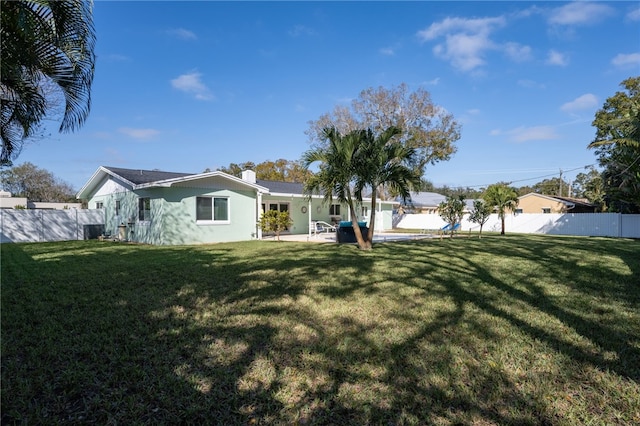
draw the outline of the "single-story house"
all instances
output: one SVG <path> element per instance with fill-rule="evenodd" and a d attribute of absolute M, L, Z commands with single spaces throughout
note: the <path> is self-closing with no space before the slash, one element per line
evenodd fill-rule
<path fill-rule="evenodd" d="M 409 199 L 404 202 L 401 197 L 397 197 L 395 206 L 396 210 L 400 213 L 435 214 L 438 214 L 439 205 L 447 200 L 447 197 L 441 194 L 433 192 L 412 192 Z M 473 208 L 474 199 L 465 199 L 464 213 L 469 213 Z"/>
<path fill-rule="evenodd" d="M 414 213 L 437 214 L 437 210 L 440 203 L 446 201 L 446 196 L 432 192 L 412 192 L 405 203 L 401 196 L 396 198 L 396 204 L 398 211 L 406 213 L 410 212 Z"/>
<path fill-rule="evenodd" d="M 596 210 L 596 206 L 588 202 L 588 200 L 565 197 L 545 195 L 532 192 L 518 197 L 519 202 L 515 213 L 594 213 Z"/>
<path fill-rule="evenodd" d="M 287 233 L 312 235 L 316 221 L 331 223 L 351 220 L 347 206 L 336 203 L 327 206 L 320 194 L 309 197 L 303 194 L 302 183 L 278 182 L 256 179 L 255 173 L 250 170 L 244 171 L 241 178 L 218 171 L 195 174 L 107 167 L 100 166 L 78 193 L 76 198 L 87 200 L 89 209 L 105 209 L 105 232 L 130 241 L 162 245 L 191 244 L 262 239 L 262 232 L 258 225 L 260 214 L 267 210 L 288 211 L 292 221 Z M 381 201 L 377 203 L 376 230 L 391 230 L 393 203 Z M 369 200 L 363 200 L 363 205 L 357 207 L 360 214 L 357 220 L 369 222 Z"/>

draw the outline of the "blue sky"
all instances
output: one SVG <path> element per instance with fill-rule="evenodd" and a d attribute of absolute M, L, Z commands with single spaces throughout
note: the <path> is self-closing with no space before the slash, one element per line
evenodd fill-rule
<path fill-rule="evenodd" d="M 433 101 L 453 114 L 463 126 L 453 159 L 428 167 L 425 177 L 437 185 L 476 186 L 511 180 L 515 186 L 530 185 L 563 172 L 569 180 L 597 159 L 586 147 L 596 133 L 590 122 L 607 97 L 618 91 L 622 80 L 640 74 L 640 5 L 636 2 L 457 2 L 118 2 L 96 1 L 94 8 L 97 59 L 90 117 L 80 131 L 70 134 L 53 133 L 48 139 L 26 145 L 15 164 L 30 161 L 79 189 L 100 165 L 197 173 L 235 163 L 298 158 L 308 149 L 308 122 L 357 97 L 363 89 L 382 86 L 389 88 L 405 82 L 412 91 L 422 87 L 431 93 Z"/>

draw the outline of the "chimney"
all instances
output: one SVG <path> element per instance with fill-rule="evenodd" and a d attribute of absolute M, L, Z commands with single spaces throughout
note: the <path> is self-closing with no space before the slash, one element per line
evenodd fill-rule
<path fill-rule="evenodd" d="M 254 171 L 250 170 L 244 170 L 246 171 L 242 171 L 241 176 L 244 181 L 255 184 L 256 182 L 256 175 Z"/>

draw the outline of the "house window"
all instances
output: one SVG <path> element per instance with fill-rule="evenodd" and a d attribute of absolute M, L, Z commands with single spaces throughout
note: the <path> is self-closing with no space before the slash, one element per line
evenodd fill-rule
<path fill-rule="evenodd" d="M 288 212 L 289 210 L 289 204 L 287 203 L 270 203 L 268 204 L 269 210 L 284 212 Z M 260 206 L 262 207 L 262 212 L 266 212 L 266 206 L 264 203 Z"/>
<path fill-rule="evenodd" d="M 118 216 L 120 215 L 120 202 L 121 201 L 117 200 L 115 202 L 115 215 Z"/>
<path fill-rule="evenodd" d="M 99 209 L 103 209 L 104 207 L 104 206 L 103 202 L 96 202 L 96 207 L 94 208 Z"/>
<path fill-rule="evenodd" d="M 362 206 L 361 213 L 362 217 L 369 217 L 369 208 L 365 206 Z"/>
<path fill-rule="evenodd" d="M 521 208 L 516 208 L 514 212 L 516 214 L 521 214 L 523 213 L 523 209 Z"/>
<path fill-rule="evenodd" d="M 333 216 L 339 216 L 340 214 L 340 205 L 338 204 L 332 204 L 330 207 L 330 215 Z"/>
<path fill-rule="evenodd" d="M 229 222 L 229 199 L 226 197 L 196 197 L 196 221 L 222 222 Z"/>
<path fill-rule="evenodd" d="M 146 197 L 144 198 L 139 198 L 138 215 L 139 222 L 140 221 L 148 221 L 151 219 L 150 210 L 150 198 Z"/>
<path fill-rule="evenodd" d="M 542 208 L 542 213 L 545 214 L 550 214 L 551 212 L 551 208 L 545 207 L 546 208 Z"/>

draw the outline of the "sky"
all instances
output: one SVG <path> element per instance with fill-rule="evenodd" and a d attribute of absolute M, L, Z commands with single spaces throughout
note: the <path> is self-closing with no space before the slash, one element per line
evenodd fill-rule
<path fill-rule="evenodd" d="M 298 160 L 310 147 L 308 137 L 309 122 L 341 105 L 347 106 L 365 89 L 407 84 L 410 90 L 427 89 L 435 103 L 452 114 L 463 128 L 452 159 L 428 166 L 424 177 L 437 186 L 483 187 L 503 180 L 522 187 L 561 175 L 568 182 L 598 160 L 587 146 L 595 137 L 594 114 L 627 78 L 640 75 L 640 2 L 601 2 L 455 1 L 437 2 L 241 2 L 95 1 L 94 22 L 97 34 L 95 71 L 90 115 L 83 127 L 72 134 L 59 134 L 54 126 L 50 137 L 26 144 L 14 165 L 29 161 L 79 190 L 100 166 L 198 173 L 238 163 L 283 159 Z"/>

